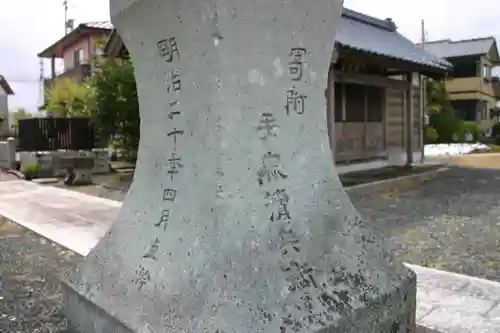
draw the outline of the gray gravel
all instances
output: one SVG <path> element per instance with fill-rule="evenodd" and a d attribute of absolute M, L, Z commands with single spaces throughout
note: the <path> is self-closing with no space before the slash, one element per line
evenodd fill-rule
<path fill-rule="evenodd" d="M 396 191 L 361 197 L 351 197 L 352 201 L 361 213 L 370 223 L 374 223 L 388 237 L 396 258 L 409 263 L 500 281 L 500 170 L 493 170 L 453 167 L 441 173 L 435 179 L 418 184 L 410 189 L 400 192 Z"/>
<path fill-rule="evenodd" d="M 391 242 L 395 256 L 399 259 L 407 262 L 500 281 L 500 199 L 500 170 L 485 170 L 454 167 L 442 173 L 432 180 L 416 184 L 404 190 L 390 190 L 377 193 L 369 190 L 361 196 L 351 196 L 352 201 L 368 222 L 376 225 Z M 50 281 L 55 281 L 53 276 L 72 269 L 80 257 L 51 243 L 13 223 L 0 220 L 0 333 L 35 332 L 57 332 L 65 328 L 65 321 L 60 312 L 62 305 L 62 296 L 60 287 Z M 124 196 L 117 191 L 105 190 L 101 188 L 97 195 L 118 200 Z M 10 175 L 4 176 L 0 172 L 0 180 L 14 179 Z"/>

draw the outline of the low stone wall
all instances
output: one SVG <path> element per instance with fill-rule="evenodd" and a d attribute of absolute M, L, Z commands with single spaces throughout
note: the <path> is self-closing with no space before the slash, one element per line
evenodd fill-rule
<path fill-rule="evenodd" d="M 65 157 L 84 156 L 94 156 L 94 167 L 92 173 L 95 174 L 105 173 L 109 172 L 109 157 L 108 152 L 104 151 L 76 152 L 78 151 L 55 151 L 53 152 L 45 152 L 41 153 L 25 152 L 20 153 L 21 169 L 24 164 L 39 164 L 41 172 L 45 175 L 50 176 L 61 176 L 65 174 L 64 170 L 60 165 L 60 159 Z"/>

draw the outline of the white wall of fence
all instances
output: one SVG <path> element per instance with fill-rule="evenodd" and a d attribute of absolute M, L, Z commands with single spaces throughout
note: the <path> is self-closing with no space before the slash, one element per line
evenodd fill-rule
<path fill-rule="evenodd" d="M 5 141 L 0 141 L 0 168 L 7 169 L 12 169 L 14 166 L 16 162 L 16 139 L 12 138 L 9 138 Z"/>

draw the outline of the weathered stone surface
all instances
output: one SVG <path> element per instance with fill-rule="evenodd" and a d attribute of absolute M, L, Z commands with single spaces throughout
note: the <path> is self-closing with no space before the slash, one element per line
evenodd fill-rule
<path fill-rule="evenodd" d="M 111 0 L 112 19 L 132 56 L 134 63 L 141 108 L 141 141 L 135 178 L 118 218 L 109 231 L 88 256 L 68 285 L 70 291 L 67 313 L 73 327 L 84 333 L 107 332 L 314 332 L 329 326 L 331 332 L 354 333 L 406 333 L 415 330 L 415 274 L 389 256 L 381 239 L 361 219 L 347 197 L 333 166 L 327 131 L 325 91 L 330 60 L 341 9 L 341 0 L 255 0 L 174 1 L 156 0 Z"/>

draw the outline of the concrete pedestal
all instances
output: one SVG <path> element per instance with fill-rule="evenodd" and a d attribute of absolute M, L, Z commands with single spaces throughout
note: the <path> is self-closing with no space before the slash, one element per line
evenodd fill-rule
<path fill-rule="evenodd" d="M 415 330 L 415 275 L 392 257 L 385 249 L 382 239 L 361 219 L 346 195 L 333 165 L 327 131 L 325 91 L 329 66 L 342 7 L 340 0 L 215 0 L 211 1 L 111 0 L 111 16 L 133 59 L 141 109 L 141 139 L 134 181 L 117 220 L 67 284 L 70 291 L 67 314 L 72 326 L 84 333 L 133 332 L 281 333 L 314 332 L 324 329 L 341 333 L 407 333 Z"/>

